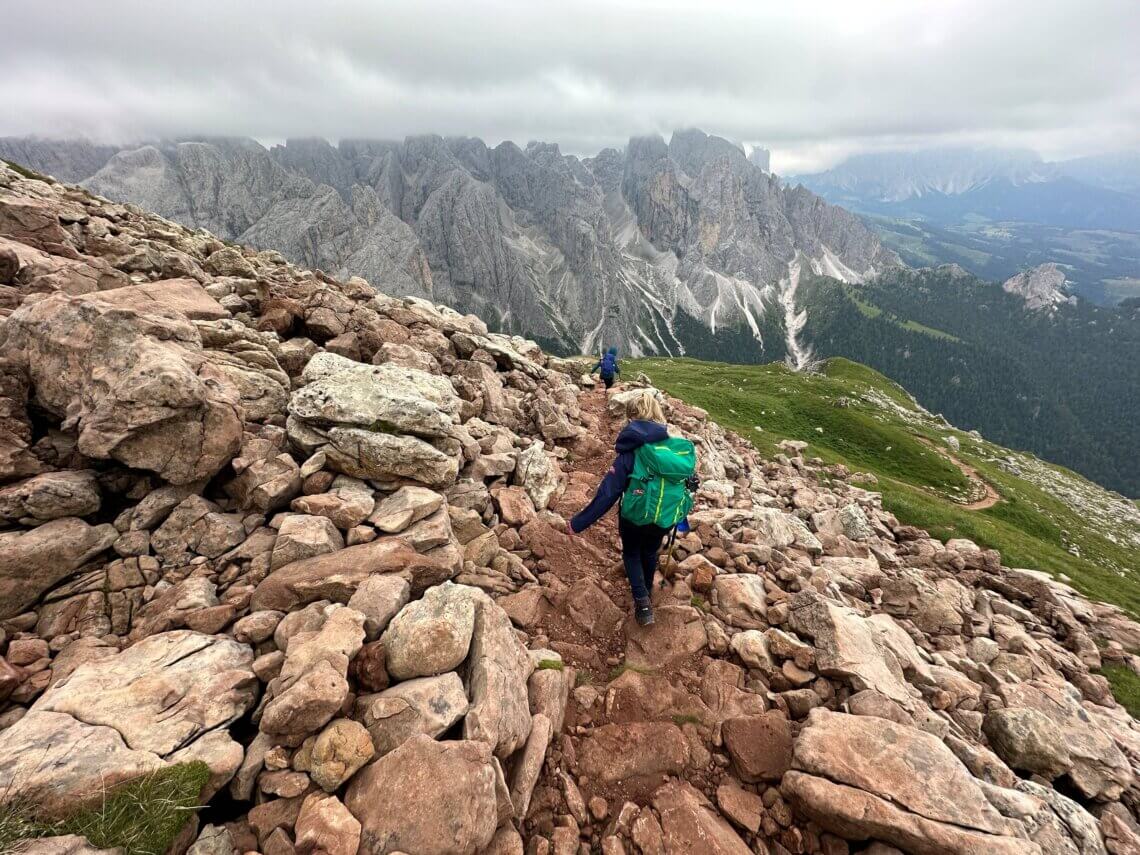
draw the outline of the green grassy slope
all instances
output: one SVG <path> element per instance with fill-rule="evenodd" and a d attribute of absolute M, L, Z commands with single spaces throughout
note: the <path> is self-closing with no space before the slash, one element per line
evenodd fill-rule
<path fill-rule="evenodd" d="M 1118 604 L 1135 615 L 1140 615 L 1140 517 L 1135 504 L 1090 482 L 1072 472 L 957 430 L 919 407 L 903 389 L 870 368 L 839 358 L 829 360 L 821 374 L 794 374 L 782 364 L 745 366 L 680 359 L 632 360 L 627 372 L 642 371 L 670 394 L 708 410 L 712 419 L 752 441 L 762 453 L 773 455 L 784 438 L 808 441 L 807 454 L 875 475 L 886 507 L 904 522 L 923 527 L 940 538 L 965 537 L 1001 551 L 1006 565 L 1046 570 L 1094 598 Z M 963 505 L 978 497 L 977 486 L 950 460 L 922 440 L 946 451 L 945 436 L 956 436 L 961 447 L 953 456 L 979 473 L 1003 497 L 994 507 L 972 511 Z"/>

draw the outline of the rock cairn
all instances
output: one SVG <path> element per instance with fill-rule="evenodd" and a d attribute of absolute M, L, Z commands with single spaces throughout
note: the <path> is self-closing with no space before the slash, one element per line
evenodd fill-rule
<path fill-rule="evenodd" d="M 657 624 L 643 630 L 631 621 L 611 520 L 579 539 L 566 534 L 565 517 L 585 501 L 607 465 L 626 390 L 593 391 L 577 363 L 546 355 L 531 341 L 494 334 L 479 320 L 418 299 L 388 298 L 359 278 L 341 282 L 60 184 L 23 177 L 0 165 L 0 780 L 0 799 L 59 815 L 99 800 L 107 788 L 169 765 L 201 759 L 211 771 L 197 816 L 175 843 L 175 852 L 213 853 L 644 853 L 1113 853 L 1140 853 L 1140 732 L 1097 671 L 1107 661 L 1139 668 L 1140 627 L 1121 613 L 962 539 L 943 543 L 897 520 L 843 468 L 812 459 L 798 442 L 770 462 L 696 410 L 662 395 L 674 426 L 699 444 L 703 482 L 691 533 L 679 538 L 657 598 Z M 69 838 L 38 846 L 81 853 L 84 842 Z"/>

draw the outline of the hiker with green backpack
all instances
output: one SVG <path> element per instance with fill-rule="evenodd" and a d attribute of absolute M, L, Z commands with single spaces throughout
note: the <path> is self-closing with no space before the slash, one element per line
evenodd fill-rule
<path fill-rule="evenodd" d="M 616 456 L 589 505 L 571 519 L 570 530 L 579 534 L 599 519 L 620 499 L 619 529 L 622 545 L 623 562 L 633 595 L 635 620 L 643 627 L 654 622 L 650 596 L 657 568 L 658 552 L 665 537 L 684 523 L 693 503 L 692 493 L 697 487 L 695 446 L 688 439 L 669 437 L 660 404 L 650 391 L 632 398 L 627 407 L 628 423 L 619 434 L 615 443 Z"/>

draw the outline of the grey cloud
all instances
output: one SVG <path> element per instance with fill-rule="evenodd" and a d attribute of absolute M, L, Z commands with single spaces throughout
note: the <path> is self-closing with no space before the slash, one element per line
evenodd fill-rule
<path fill-rule="evenodd" d="M 0 134 L 83 135 L 117 140 L 176 135 L 238 134 L 273 140 L 298 135 L 396 137 L 423 132 L 478 135 L 490 141 L 547 139 L 580 154 L 623 143 L 630 134 L 691 125 L 775 149 L 777 168 L 807 168 L 854 151 L 953 142 L 1027 146 L 1054 156 L 1140 146 L 1140 5 L 1131 0 L 1016 0 L 930 4 L 890 0 L 785 4 L 741 2 L 346 2 L 127 2 L 16 2 L 5 3 L 6 46 L 0 57 Z"/>

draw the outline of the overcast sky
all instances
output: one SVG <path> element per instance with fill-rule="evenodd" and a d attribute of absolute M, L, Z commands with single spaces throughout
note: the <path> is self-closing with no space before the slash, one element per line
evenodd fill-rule
<path fill-rule="evenodd" d="M 86 136 L 119 142 L 161 136 L 236 134 L 272 142 L 295 136 L 399 138 L 422 131 L 479 136 L 490 142 L 539 139 L 561 143 L 564 151 L 588 155 L 640 133 L 691 126 L 773 150 L 773 167 L 786 174 L 825 166 L 852 152 L 958 143 L 1030 147 L 1049 159 L 1140 146 L 1140 0 L 748 0 L 744 2 L 541 0 L 522 2 L 205 1 L 125 0 L 4 0 L 0 5 L 0 135 Z"/>

